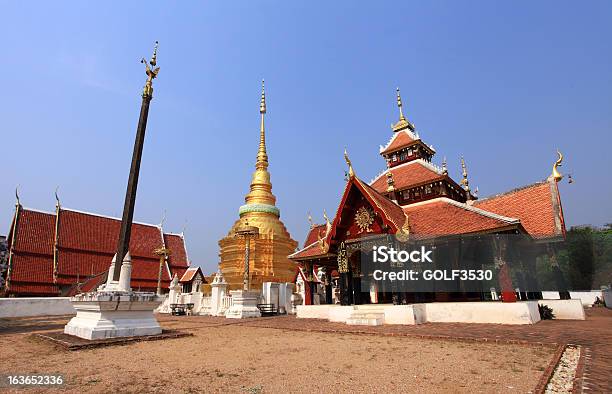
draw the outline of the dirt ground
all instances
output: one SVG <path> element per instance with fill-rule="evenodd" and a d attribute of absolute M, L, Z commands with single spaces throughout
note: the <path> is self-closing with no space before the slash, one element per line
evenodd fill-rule
<path fill-rule="evenodd" d="M 134 343 L 126 345 L 75 351 L 66 351 L 31 337 L 32 331 L 59 330 L 68 319 L 41 318 L 18 321 L 0 321 L 0 374 L 63 374 L 67 384 L 61 389 L 73 392 L 238 392 L 257 393 L 294 392 L 357 392 L 526 393 L 532 391 L 553 356 L 553 348 L 534 346 L 460 342 L 399 337 L 369 336 L 340 333 L 313 333 L 256 327 L 205 317 L 180 318 L 162 318 L 162 326 L 192 332 L 195 336 L 166 340 Z"/>

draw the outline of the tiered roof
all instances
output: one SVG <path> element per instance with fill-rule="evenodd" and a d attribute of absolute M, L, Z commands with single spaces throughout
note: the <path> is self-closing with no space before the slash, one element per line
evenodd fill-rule
<path fill-rule="evenodd" d="M 68 209 L 61 208 L 55 213 L 40 212 L 18 206 L 9 237 L 9 242 L 11 253 L 8 277 L 8 293 L 19 295 L 58 295 L 77 283 L 88 282 L 81 288 L 85 291 L 92 290 L 103 281 L 103 275 L 108 269 L 114 255 L 120 227 L 120 219 Z M 162 286 L 167 287 L 170 281 L 171 274 L 182 275 L 189 266 L 183 236 L 175 234 L 164 234 L 160 226 L 141 223 L 133 223 L 130 245 L 130 253 L 132 257 L 132 274 L 131 285 L 133 289 L 156 290 L 159 268 L 159 257 L 154 254 L 154 250 L 164 246 L 172 250 L 168 263 L 162 271 Z"/>
<path fill-rule="evenodd" d="M 377 176 L 370 184 L 374 189 L 380 193 L 384 193 L 387 188 L 386 176 L 389 172 L 393 174 L 396 189 L 403 189 L 409 187 L 428 183 L 446 178 L 447 176 L 443 175 L 442 171 L 433 165 L 421 159 L 417 159 L 386 170 Z"/>
<path fill-rule="evenodd" d="M 325 243 L 318 242 L 317 235 L 321 235 L 322 227 L 314 227 L 309 233 L 304 248 L 289 256 L 293 261 L 320 259 L 334 254 L 329 249 L 333 243 L 343 210 L 355 207 L 345 206 L 350 190 L 358 190 L 389 228 L 384 230 L 392 234 L 403 231 L 416 236 L 437 236 L 482 233 L 497 233 L 511 230 L 527 234 L 533 238 L 557 239 L 564 237 L 565 229 L 557 184 L 554 178 L 478 201 L 467 189 L 467 173 L 464 168 L 464 188 L 450 177 L 445 169 L 437 167 L 430 162 L 435 150 L 421 141 L 413 125 L 403 116 L 401 99 L 398 91 L 398 106 L 400 110 L 400 119 L 392 128 L 394 133 L 388 143 L 380 148 L 380 154 L 387 159 L 387 168 L 368 185 L 355 176 L 348 159 L 351 176 L 348 181 L 330 231 L 326 232 Z M 412 197 L 402 199 L 400 207 L 397 202 L 397 191 L 422 189 L 428 185 L 438 187 L 438 191 L 430 192 L 419 200 Z M 402 151 L 405 155 L 400 157 L 400 163 L 389 160 L 392 154 Z M 414 150 L 403 150 L 418 144 L 419 153 L 415 156 L 406 154 Z"/>

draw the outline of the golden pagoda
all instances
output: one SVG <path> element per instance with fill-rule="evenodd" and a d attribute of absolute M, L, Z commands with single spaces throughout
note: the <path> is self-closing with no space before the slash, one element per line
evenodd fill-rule
<path fill-rule="evenodd" d="M 260 126 L 260 139 L 255 168 L 250 186 L 250 191 L 245 198 L 245 204 L 239 208 L 239 218 L 234 224 L 226 237 L 219 241 L 220 251 L 220 268 L 231 289 L 243 289 L 245 266 L 245 260 L 248 259 L 250 288 L 254 290 L 260 289 L 263 282 L 291 282 L 295 275 L 295 264 L 286 257 L 294 252 L 298 243 L 292 239 L 285 226 L 280 219 L 280 210 L 275 206 L 276 198 L 272 193 L 272 186 L 268 169 L 268 157 L 266 152 L 264 118 L 266 111 L 265 91 L 262 80 L 262 90 L 260 106 L 261 121 Z M 246 237 L 244 229 L 257 227 L 255 233 L 251 232 Z"/>

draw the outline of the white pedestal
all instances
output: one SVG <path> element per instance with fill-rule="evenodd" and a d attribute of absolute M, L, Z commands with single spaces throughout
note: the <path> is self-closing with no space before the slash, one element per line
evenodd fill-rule
<path fill-rule="evenodd" d="M 225 313 L 226 318 L 233 318 L 238 319 L 256 317 L 261 317 L 261 314 L 257 306 L 259 299 L 259 292 L 240 290 L 229 291 L 232 297 L 233 304 Z"/>
<path fill-rule="evenodd" d="M 78 314 L 65 326 L 64 333 L 91 340 L 121 337 L 129 337 L 161 334 L 162 330 L 153 313 L 163 300 L 154 293 L 140 292 L 100 291 L 80 294 L 71 299 L 72 304 Z"/>

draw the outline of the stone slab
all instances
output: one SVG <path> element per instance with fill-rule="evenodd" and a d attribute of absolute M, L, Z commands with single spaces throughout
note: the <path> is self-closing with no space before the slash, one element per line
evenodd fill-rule
<path fill-rule="evenodd" d="M 86 349 L 127 344 L 136 342 L 180 338 L 194 335 L 191 333 L 175 330 L 162 330 L 162 334 L 136 337 L 129 337 L 109 338 L 97 340 L 89 340 L 66 334 L 60 331 L 46 332 L 32 335 L 36 338 L 52 343 L 64 349 L 72 351 Z"/>

